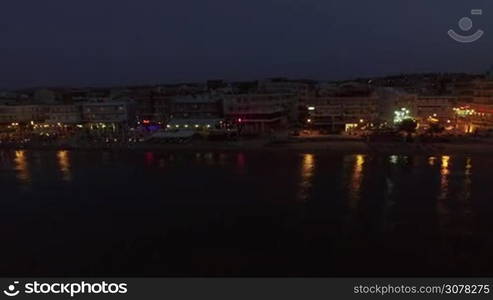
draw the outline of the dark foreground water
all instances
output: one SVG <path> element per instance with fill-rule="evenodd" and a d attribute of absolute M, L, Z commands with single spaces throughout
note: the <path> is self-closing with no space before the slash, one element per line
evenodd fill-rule
<path fill-rule="evenodd" d="M 286 152 L 204 153 L 138 153 L 3 151 L 0 155 L 0 246 L 0 275 L 100 276 L 209 276 L 213 275 L 284 276 L 358 276 L 493 275 L 493 158 L 485 156 L 389 156 L 302 154 Z"/>

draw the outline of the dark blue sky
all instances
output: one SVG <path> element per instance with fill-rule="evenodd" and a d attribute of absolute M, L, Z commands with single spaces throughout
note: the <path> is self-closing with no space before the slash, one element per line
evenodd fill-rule
<path fill-rule="evenodd" d="M 0 8 L 0 88 L 51 85 L 80 85 L 139 84 L 202 80 L 216 78 L 243 80 L 279 76 L 307 78 L 326 80 L 406 72 L 455 71 L 481 72 L 493 64 L 493 2 L 485 0 L 337 0 L 97 0 L 17 0 L 4 2 Z M 487 32 L 482 39 L 472 44 L 462 44 L 452 41 L 446 34 L 448 29 L 459 31 L 457 23 L 461 17 L 469 16 L 472 8 L 484 9 L 484 16 L 472 16 L 474 26 L 471 32 L 479 28 Z"/>

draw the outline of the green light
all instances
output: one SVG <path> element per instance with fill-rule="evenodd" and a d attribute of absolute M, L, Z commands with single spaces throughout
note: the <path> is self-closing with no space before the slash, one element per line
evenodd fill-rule
<path fill-rule="evenodd" d="M 394 112 L 394 124 L 398 124 L 402 122 L 403 120 L 408 119 L 412 119 L 412 117 L 410 115 L 410 110 L 405 108 L 401 108 L 401 110 L 398 110 Z"/>

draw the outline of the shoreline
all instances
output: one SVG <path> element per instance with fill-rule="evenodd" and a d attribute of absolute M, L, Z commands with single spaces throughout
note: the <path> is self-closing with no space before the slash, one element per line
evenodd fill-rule
<path fill-rule="evenodd" d="M 362 141 L 343 141 L 321 142 L 285 143 L 269 143 L 257 141 L 247 141 L 245 142 L 215 142 L 180 144 L 166 144 L 162 145 L 150 144 L 122 145 L 113 145 L 109 146 L 97 145 L 72 146 L 66 145 L 40 145 L 36 146 L 30 145 L 0 145 L 0 150 L 24 150 L 57 151 L 63 150 L 72 151 L 101 151 L 124 152 L 146 152 L 150 151 L 159 152 L 200 152 L 204 151 L 211 152 L 233 152 L 250 151 L 277 152 L 308 152 L 334 154 L 355 154 L 412 155 L 441 155 L 450 154 L 473 155 L 489 155 L 493 153 L 493 144 L 487 143 L 462 143 L 458 144 L 450 143 L 425 143 L 377 142 L 369 143 Z"/>

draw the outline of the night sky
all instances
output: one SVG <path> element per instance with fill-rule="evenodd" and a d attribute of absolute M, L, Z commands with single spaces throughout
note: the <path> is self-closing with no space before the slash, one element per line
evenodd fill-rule
<path fill-rule="evenodd" d="M 440 71 L 445 72 L 483 72 L 493 64 L 493 2 L 485 0 L 336 0 L 117 0 L 16 0 L 3 2 L 0 11 L 0 88 L 13 88 L 33 86 L 146 84 L 213 79 L 246 80 L 278 76 L 327 80 L 412 72 Z M 482 39 L 472 44 L 460 44 L 450 39 L 446 33 L 451 28 L 462 34 L 456 22 L 463 16 L 470 16 L 475 24 L 468 34 L 482 28 L 486 33 Z M 471 16 L 470 9 L 484 9 L 483 16 Z"/>

